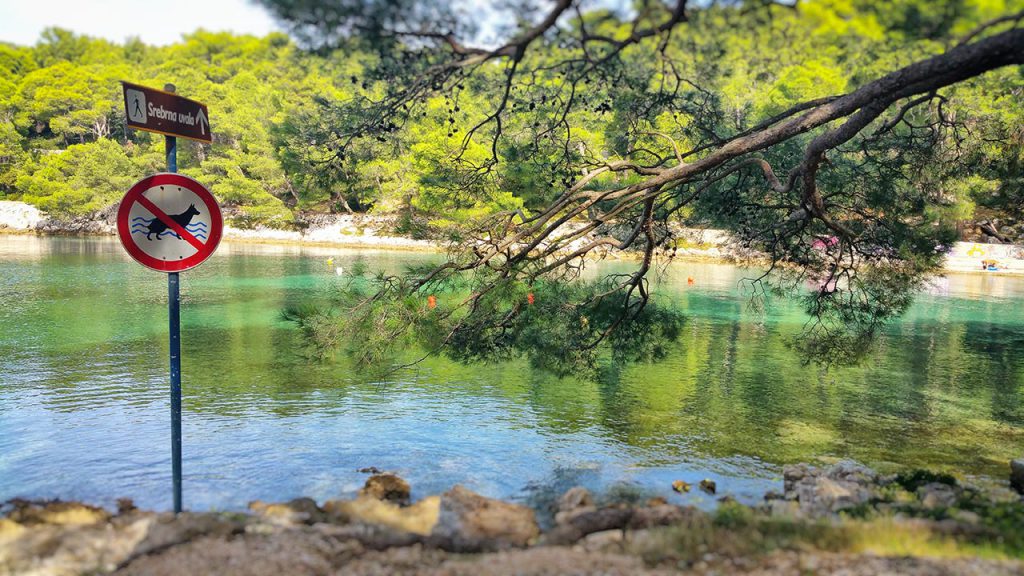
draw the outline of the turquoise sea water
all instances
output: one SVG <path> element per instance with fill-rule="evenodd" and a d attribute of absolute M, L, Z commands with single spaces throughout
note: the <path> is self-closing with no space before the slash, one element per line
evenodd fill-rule
<path fill-rule="evenodd" d="M 784 463 L 852 458 L 886 470 L 927 467 L 985 479 L 1003 479 L 1009 458 L 1024 455 L 1024 279 L 962 275 L 940 279 L 880 341 L 878 353 L 862 366 L 829 370 L 801 364 L 785 344 L 805 320 L 791 303 L 775 301 L 764 314 L 750 309 L 739 281 L 752 272 L 725 265 L 675 263 L 657 288 L 689 315 L 675 354 L 659 364 L 607 367 L 597 381 L 552 377 L 521 362 L 466 366 L 435 358 L 379 382 L 354 372 L 344 359 L 313 364 L 297 353 L 299 333 L 278 317 L 284 304 L 328 291 L 339 282 L 334 267 L 350 267 L 356 259 L 390 270 L 438 257 L 413 253 L 225 244 L 212 260 L 182 277 L 185 506 L 194 509 L 241 509 L 252 499 L 281 500 L 303 495 L 321 500 L 354 494 L 366 477 L 356 470 L 369 465 L 396 471 L 411 482 L 417 498 L 461 483 L 483 494 L 537 503 L 572 485 L 658 492 L 678 502 L 712 503 L 704 494 L 672 495 L 670 481 L 715 478 L 721 491 L 751 502 L 778 485 Z M 115 240 L 0 236 L 0 497 L 73 498 L 109 505 L 124 495 L 146 508 L 170 508 L 170 467 L 167 362 L 166 280 L 130 261 Z"/>

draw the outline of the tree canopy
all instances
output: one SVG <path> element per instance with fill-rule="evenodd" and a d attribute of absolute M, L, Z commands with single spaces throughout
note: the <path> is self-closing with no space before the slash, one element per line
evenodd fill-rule
<path fill-rule="evenodd" d="M 379 337 L 351 341 L 368 360 L 411 338 L 469 359 L 523 353 L 569 367 L 589 362 L 601 350 L 634 357 L 656 357 L 664 347 L 642 337 L 677 333 L 680 320 L 652 297 L 651 281 L 677 251 L 679 227 L 727 228 L 745 245 L 766 255 L 768 272 L 748 286 L 755 297 L 784 291 L 804 297 L 812 320 L 802 346 L 814 355 L 851 360 L 864 352 L 878 328 L 909 306 L 910 296 L 955 238 L 955 225 L 981 206 L 1020 214 L 1024 201 L 1023 0 L 802 0 L 798 2 L 645 0 L 523 0 L 482 8 L 433 0 L 261 0 L 292 32 L 259 38 L 198 31 L 167 47 L 150 47 L 135 39 L 117 44 L 50 28 L 32 48 L 0 44 L 0 193 L 68 217 L 102 210 L 118 200 L 126 182 L 162 168 L 161 137 L 125 129 L 118 79 L 156 86 L 174 82 L 182 93 L 210 105 L 214 144 L 184 143 L 178 147 L 184 172 L 210 185 L 235 225 L 290 227 L 307 211 L 363 211 L 401 215 L 400 231 L 450 239 L 449 259 L 442 267 L 357 281 L 343 298 L 347 328 L 309 307 L 299 317 L 324 346 L 335 346 L 358 326 L 371 327 Z M 582 282 L 587 261 L 617 252 L 635 254 L 638 264 L 632 273 Z M 456 295 L 426 314 L 424 295 L 443 291 Z"/>
<path fill-rule="evenodd" d="M 407 337 L 439 344 L 452 354 L 491 357 L 525 352 L 567 366 L 589 363 L 602 346 L 620 354 L 646 349 L 641 342 L 621 342 L 620 336 L 671 333 L 678 320 L 651 301 L 650 280 L 658 262 L 674 255 L 676 223 L 727 227 L 746 245 L 768 255 L 768 271 L 750 282 L 754 294 L 800 293 L 812 320 L 800 344 L 812 357 L 851 361 L 864 354 L 880 326 L 905 311 L 925 275 L 935 270 L 955 237 L 954 223 L 982 188 L 1019 195 L 1021 77 L 1024 49 L 1023 6 L 1014 2 L 814 1 L 785 4 L 754 2 L 637 1 L 616 7 L 576 0 L 513 3 L 515 17 L 501 41 L 475 45 L 468 17 L 447 3 L 415 2 L 264 0 L 311 47 L 322 49 L 352 43 L 377 54 L 361 82 L 376 90 L 323 108 L 324 130 L 310 123 L 300 138 L 316 142 L 325 174 L 359 165 L 368 146 L 443 147 L 435 169 L 444 199 L 456 205 L 508 191 L 532 191 L 515 204 L 480 219 L 457 234 L 448 261 L 438 268 L 378 279 L 345 313 L 357 333 L 380 334 L 372 343 L 360 337 L 359 348 L 392 346 Z M 636 271 L 588 283 L 578 282 L 588 259 L 624 249 L 640 254 Z M 577 284 L 553 309 L 533 313 L 534 293 L 566 280 Z M 441 290 L 465 295 L 434 314 L 422 315 L 417 296 Z M 432 114 L 448 132 L 443 137 L 403 129 Z"/>

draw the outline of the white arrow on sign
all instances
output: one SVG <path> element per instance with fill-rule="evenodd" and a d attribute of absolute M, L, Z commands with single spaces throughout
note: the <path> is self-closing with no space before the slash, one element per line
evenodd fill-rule
<path fill-rule="evenodd" d="M 202 109 L 200 109 L 197 115 L 197 120 L 199 123 L 202 135 L 205 135 L 205 129 L 208 125 L 208 122 Z"/>

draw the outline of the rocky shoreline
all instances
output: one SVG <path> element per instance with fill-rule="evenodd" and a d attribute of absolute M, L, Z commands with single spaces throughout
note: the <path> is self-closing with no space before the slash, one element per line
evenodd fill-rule
<path fill-rule="evenodd" d="M 362 214 L 334 214 L 307 213 L 298 215 L 297 228 L 292 230 L 259 227 L 243 229 L 225 225 L 223 240 L 230 242 L 273 244 L 292 244 L 330 247 L 443 252 L 448 248 L 442 240 L 412 238 L 398 233 L 399 225 L 397 216 Z M 0 233 L 31 234 L 58 236 L 116 236 L 116 206 L 112 206 L 96 214 L 68 219 L 61 219 L 48 216 L 29 204 L 15 201 L 0 201 Z M 676 251 L 676 258 L 733 262 L 761 260 L 757 253 L 739 247 L 724 230 L 681 229 L 675 231 L 680 241 Z"/>
<path fill-rule="evenodd" d="M 444 243 L 435 240 L 411 238 L 397 233 L 398 223 L 396 217 L 361 214 L 309 214 L 300 215 L 297 229 L 289 230 L 261 227 L 243 229 L 225 225 L 224 239 L 229 242 L 272 244 L 295 244 L 311 246 L 440 252 L 445 250 Z M 25 203 L 16 201 L 0 201 L 0 233 L 51 235 L 56 236 L 116 236 L 115 206 L 93 215 L 67 219 L 54 218 Z M 1008 236 L 1005 241 L 987 235 L 975 235 L 970 238 L 977 241 L 957 242 L 951 248 L 944 265 L 946 272 L 998 275 L 1024 275 L 1024 246 L 1013 244 Z M 741 247 L 723 230 L 681 229 L 675 232 L 680 241 L 675 253 L 677 259 L 731 262 L 760 262 L 762 256 Z M 994 261 L 998 263 L 994 271 L 983 267 L 982 262 Z"/>
<path fill-rule="evenodd" d="M 944 475 L 922 471 L 886 476 L 848 460 L 824 468 L 801 464 L 784 468 L 784 492 L 766 494 L 763 504 L 746 507 L 723 495 L 714 513 L 670 503 L 671 493 L 641 503 L 600 499 L 581 487 L 569 489 L 550 510 L 539 511 L 517 504 L 484 497 L 462 486 L 412 502 L 410 485 L 394 474 L 374 472 L 356 498 L 318 503 L 305 497 L 282 503 L 251 502 L 248 513 L 160 513 L 137 510 L 130 500 L 120 500 L 116 513 L 78 502 L 9 501 L 0 507 L 0 575 L 158 574 L 270 574 L 717 574 L 1024 574 L 1024 496 L 1008 488 L 981 490 Z M 1011 486 L 1024 493 L 1024 461 L 1014 461 Z M 551 517 L 542 530 L 538 512 Z"/>

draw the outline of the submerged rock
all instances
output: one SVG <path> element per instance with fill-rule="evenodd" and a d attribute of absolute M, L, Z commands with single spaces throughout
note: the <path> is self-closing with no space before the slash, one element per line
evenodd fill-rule
<path fill-rule="evenodd" d="M 116 501 L 117 506 L 118 514 L 125 514 L 137 511 L 138 509 L 131 498 L 118 498 Z"/>
<path fill-rule="evenodd" d="M 689 492 L 691 488 L 690 484 L 682 480 L 676 480 L 672 482 L 672 488 L 677 492 L 682 493 Z"/>
<path fill-rule="evenodd" d="M 430 537 L 431 543 L 447 550 L 471 552 L 526 546 L 540 534 L 533 509 L 527 507 L 484 497 L 457 484 L 453 489 L 441 495 L 438 521 Z"/>
<path fill-rule="evenodd" d="M 364 486 L 360 491 L 360 495 L 393 502 L 400 504 L 406 504 L 410 501 L 411 490 L 410 485 L 405 480 L 394 474 L 386 473 L 376 474 L 368 478 Z"/>
<path fill-rule="evenodd" d="M 716 494 L 717 486 L 716 482 L 710 479 L 704 479 L 700 481 L 699 486 L 701 490 L 709 494 Z"/>

